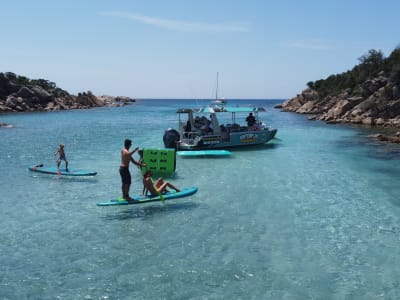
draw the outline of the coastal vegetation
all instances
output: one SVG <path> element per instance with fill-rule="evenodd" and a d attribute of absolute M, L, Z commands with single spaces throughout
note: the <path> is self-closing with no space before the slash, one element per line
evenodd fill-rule
<path fill-rule="evenodd" d="M 389 57 L 385 58 L 382 51 L 374 50 L 369 50 L 369 52 L 358 59 L 360 63 L 351 70 L 340 74 L 332 75 L 325 79 L 318 80 L 314 82 L 308 82 L 306 86 L 318 92 L 321 97 L 332 96 L 340 94 L 344 89 L 350 89 L 351 94 L 355 96 L 362 96 L 369 93 L 363 89 L 363 83 L 370 79 L 372 79 L 383 75 L 391 85 L 386 88 L 386 96 L 390 99 L 396 98 L 397 94 L 393 95 L 393 92 L 388 89 L 400 84 L 400 48 L 398 48 L 393 51 Z"/>
<path fill-rule="evenodd" d="M 281 110 L 313 115 L 308 119 L 325 121 L 329 123 L 345 123 L 360 124 L 368 126 L 379 126 L 396 130 L 400 127 L 400 47 L 398 47 L 387 57 L 379 50 L 370 50 L 359 58 L 359 63 L 350 70 L 339 74 L 331 75 L 324 79 L 307 82 L 308 88 L 293 98 L 285 101 L 282 105 L 277 105 Z M 375 137 L 381 140 L 400 143 L 400 131 L 388 136 L 380 134 Z"/>

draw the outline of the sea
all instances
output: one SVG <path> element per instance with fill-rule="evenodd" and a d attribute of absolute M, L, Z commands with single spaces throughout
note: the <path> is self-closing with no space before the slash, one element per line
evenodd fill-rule
<path fill-rule="evenodd" d="M 229 105 L 253 105 L 267 109 L 259 116 L 267 125 L 279 129 L 275 139 L 262 146 L 233 150 L 230 157 L 176 157 L 176 172 L 166 178 L 179 187 L 198 187 L 198 193 L 185 198 L 137 205 L 98 207 L 95 203 L 121 197 L 121 184 L 119 172 L 120 152 L 125 138 L 133 139 L 133 147 L 163 149 L 163 134 L 167 128 L 177 128 L 177 109 L 199 107 L 209 104 L 209 100 L 144 99 L 127 106 L 51 112 L 1 114 L 0 121 L 12 124 L 13 128 L 0 128 L 0 299 L 309 299 L 400 299 L 400 145 L 378 143 L 368 137 L 374 129 L 345 125 L 329 125 L 319 121 L 309 121 L 306 115 L 284 112 L 274 108 L 281 100 L 231 100 Z M 34 165 L 54 166 L 56 158 L 52 155 L 60 143 L 65 144 L 65 152 L 72 168 L 99 172 L 95 177 L 70 177 L 30 172 L 27 167 Z M 142 193 L 141 175 L 136 166 L 131 166 L 132 180 L 131 195 Z"/>

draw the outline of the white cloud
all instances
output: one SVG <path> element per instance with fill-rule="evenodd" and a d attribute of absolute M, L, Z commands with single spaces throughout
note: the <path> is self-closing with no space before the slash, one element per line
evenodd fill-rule
<path fill-rule="evenodd" d="M 240 25 L 224 24 L 211 24 L 191 22 L 173 20 L 158 18 L 131 13 L 117 12 L 100 12 L 99 15 L 105 16 L 129 19 L 138 22 L 162 28 L 176 31 L 187 32 L 246 32 L 250 31 L 248 27 Z"/>
<path fill-rule="evenodd" d="M 286 46 L 290 48 L 298 48 L 305 49 L 318 50 L 322 50 L 329 49 L 329 47 L 326 41 L 320 40 L 297 40 L 299 41 L 288 42 Z"/>

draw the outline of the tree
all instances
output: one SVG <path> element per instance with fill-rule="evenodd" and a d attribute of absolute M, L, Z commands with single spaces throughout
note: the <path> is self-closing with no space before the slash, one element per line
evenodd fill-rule
<path fill-rule="evenodd" d="M 386 60 L 385 63 L 385 70 L 388 75 L 390 81 L 397 84 L 400 83 L 400 46 L 394 50 Z"/>
<path fill-rule="evenodd" d="M 385 60 L 383 53 L 379 49 L 379 51 L 371 49 L 372 50 L 369 50 L 367 54 L 365 54 L 359 58 L 360 63 L 358 67 L 359 67 L 359 82 L 362 82 L 368 79 L 369 77 L 374 76 L 378 73 L 384 69 L 384 58 Z"/>
<path fill-rule="evenodd" d="M 384 60 L 384 55 L 381 50 L 377 51 L 378 50 L 370 49 L 367 54 L 365 54 L 359 58 L 359 61 L 361 65 L 369 65 L 378 66 L 382 65 L 382 64 Z"/>

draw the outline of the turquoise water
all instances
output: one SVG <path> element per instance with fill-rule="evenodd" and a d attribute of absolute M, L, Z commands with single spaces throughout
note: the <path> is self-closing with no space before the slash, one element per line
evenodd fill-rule
<path fill-rule="evenodd" d="M 1 115 L 0 121 L 15 124 L 16 128 L 0 128 L 0 206 L 1 216 L 0 239 L 0 299 L 397 299 L 400 294 L 400 184 L 400 149 L 395 145 L 384 146 L 366 140 L 367 130 L 308 121 L 305 116 L 273 110 L 274 101 L 241 101 L 267 106 L 268 112 L 261 116 L 265 121 L 278 129 L 277 139 L 267 145 L 247 150 L 235 150 L 230 158 L 177 158 L 177 173 L 169 179 L 181 187 L 196 186 L 200 189 L 194 196 L 169 202 L 117 207 L 97 207 L 95 202 L 120 197 L 119 152 L 125 138 L 133 138 L 133 146 L 153 148 L 163 147 L 162 136 L 165 129 L 176 126 L 175 108 L 198 106 L 199 102 L 147 100 L 125 107 L 45 113 Z M 35 164 L 53 165 L 55 160 L 52 154 L 60 143 L 64 143 L 71 167 L 97 171 L 98 175 L 92 178 L 67 178 L 29 172 L 26 167 Z M 139 194 L 142 188 L 139 171 L 131 165 L 133 180 L 131 194 Z"/>

